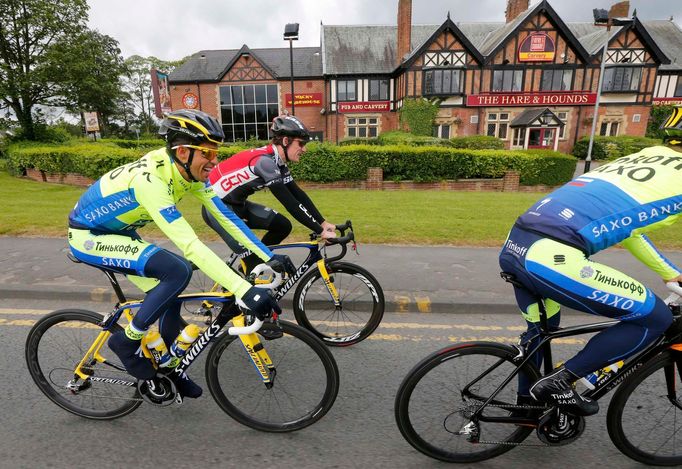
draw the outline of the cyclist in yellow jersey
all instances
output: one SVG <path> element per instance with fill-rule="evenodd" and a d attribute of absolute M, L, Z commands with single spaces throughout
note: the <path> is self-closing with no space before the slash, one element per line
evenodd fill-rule
<path fill-rule="evenodd" d="M 582 397 L 571 385 L 582 376 L 629 357 L 642 350 L 662 335 L 672 322 L 671 310 L 652 291 L 633 278 L 610 267 L 590 260 L 592 254 L 619 243 L 665 281 L 682 281 L 682 271 L 660 253 L 646 236 L 645 232 L 674 223 L 682 212 L 682 154 L 676 150 L 682 151 L 682 109 L 677 108 L 664 125 L 668 146 L 656 146 L 631 155 L 621 157 L 575 179 L 539 201 L 517 219 L 500 253 L 500 265 L 505 272 L 511 273 L 522 286 L 515 286 L 516 299 L 529 328 L 525 336 L 532 349 L 537 343 L 536 333 L 539 321 L 537 298 L 542 298 L 552 328 L 558 326 L 560 304 L 592 314 L 618 319 L 620 323 L 595 335 L 579 353 L 554 372 L 533 383 L 519 379 L 519 401 L 524 404 L 532 403 L 531 396 L 537 400 L 562 407 L 568 412 L 578 415 L 592 415 L 598 411 L 598 402 Z M 535 356 L 535 363 L 539 367 L 543 357 Z"/>
<path fill-rule="evenodd" d="M 186 287 L 192 275 L 191 262 L 222 286 L 235 294 L 239 301 L 261 319 L 268 317 L 276 304 L 270 295 L 254 287 L 226 266 L 222 259 L 202 243 L 175 205 L 186 193 L 194 196 L 220 222 L 221 226 L 261 259 L 278 271 L 293 270 L 293 265 L 286 255 L 273 255 L 232 211 L 226 208 L 206 182 L 209 173 L 216 163 L 218 146 L 224 139 L 222 127 L 216 119 L 203 112 L 194 110 L 179 110 L 168 114 L 161 124 L 159 132 L 166 140 L 166 147 L 151 152 L 135 162 L 121 166 L 105 174 L 84 193 L 70 214 L 68 238 L 72 252 L 81 261 L 128 275 L 129 279 L 147 293 L 143 304 L 126 330 L 112 335 L 109 345 L 132 375 L 141 380 L 153 379 L 156 372 L 151 362 L 141 354 L 140 341 L 150 326 L 158 319 L 160 332 L 169 347 L 181 329 L 180 305 L 175 299 Z M 153 221 L 182 252 L 180 256 L 141 239 L 136 230 Z M 199 397 L 201 388 L 184 375 L 175 383 L 184 397 Z"/>

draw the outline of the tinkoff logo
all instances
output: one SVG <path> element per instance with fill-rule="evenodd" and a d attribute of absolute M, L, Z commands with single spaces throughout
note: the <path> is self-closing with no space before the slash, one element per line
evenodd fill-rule
<path fill-rule="evenodd" d="M 88 251 L 92 250 L 94 248 L 95 244 L 93 240 L 86 240 L 84 243 L 84 248 Z"/>
<path fill-rule="evenodd" d="M 586 266 L 581 269 L 580 273 L 580 277 L 583 278 L 589 278 L 593 276 L 595 272 L 593 268 L 589 266 Z"/>

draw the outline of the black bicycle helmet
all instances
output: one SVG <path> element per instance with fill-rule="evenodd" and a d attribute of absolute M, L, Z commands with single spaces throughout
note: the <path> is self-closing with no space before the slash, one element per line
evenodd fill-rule
<path fill-rule="evenodd" d="M 310 140 L 310 134 L 308 130 L 300 120 L 293 116 L 279 116 L 273 119 L 271 131 L 274 136 L 281 137 L 287 136 L 293 138 L 298 138 L 306 142 Z"/>
<path fill-rule="evenodd" d="M 178 137 L 186 138 L 197 144 L 209 142 L 217 144 L 222 143 L 225 137 L 221 124 L 213 117 L 203 111 L 188 109 L 181 109 L 167 114 L 161 123 L 158 133 L 170 144 Z"/>

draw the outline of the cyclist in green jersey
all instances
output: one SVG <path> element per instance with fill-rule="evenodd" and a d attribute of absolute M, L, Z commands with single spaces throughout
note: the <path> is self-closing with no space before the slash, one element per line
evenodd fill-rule
<path fill-rule="evenodd" d="M 261 319 L 269 317 L 273 309 L 278 307 L 273 298 L 263 290 L 254 287 L 233 271 L 199 239 L 175 205 L 186 194 L 194 195 L 220 223 L 223 228 L 276 271 L 293 270 L 293 265 L 287 256 L 273 255 L 232 211 L 228 209 L 205 182 L 217 159 L 217 148 L 224 138 L 222 127 L 216 119 L 203 112 L 194 110 L 179 110 L 168 114 L 161 124 L 159 132 L 166 140 L 166 147 L 151 152 L 135 162 L 121 166 L 107 173 L 92 185 L 80 199 L 69 216 L 69 244 L 74 255 L 83 262 L 124 274 L 147 294 L 135 317 L 125 330 L 112 335 L 108 345 L 118 356 L 130 374 L 141 380 L 152 380 L 157 373 L 150 360 L 144 358 L 140 348 L 141 340 L 151 325 L 159 319 L 159 329 L 165 343 L 170 346 L 181 329 L 180 305 L 175 300 L 188 284 L 192 274 L 192 263 L 225 288 L 234 293 L 240 303 Z M 136 230 L 153 221 L 182 252 L 180 256 L 141 239 Z M 199 397 L 202 389 L 185 375 L 175 382 L 181 394 L 186 397 Z"/>

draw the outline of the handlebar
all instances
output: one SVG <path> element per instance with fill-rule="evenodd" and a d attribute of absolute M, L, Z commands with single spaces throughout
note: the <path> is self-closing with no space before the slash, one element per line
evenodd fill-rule
<path fill-rule="evenodd" d="M 677 282 L 666 282 L 666 286 L 671 292 L 670 294 L 664 301 L 666 305 L 677 304 L 682 300 L 682 286 Z"/>
<path fill-rule="evenodd" d="M 229 335 L 234 335 L 232 336 L 241 335 L 246 335 L 257 332 L 263 324 L 263 321 L 256 318 L 254 318 L 254 322 L 249 326 L 237 327 L 235 326 L 229 327 L 227 331 Z"/>
<path fill-rule="evenodd" d="M 268 289 L 273 290 L 281 284 L 283 280 L 283 275 L 280 273 L 275 271 L 271 267 L 264 263 L 256 266 L 252 271 L 250 275 L 254 277 L 254 286 L 258 288 Z M 267 282 L 258 279 L 263 276 L 267 278 L 271 278 L 271 282 Z"/>

